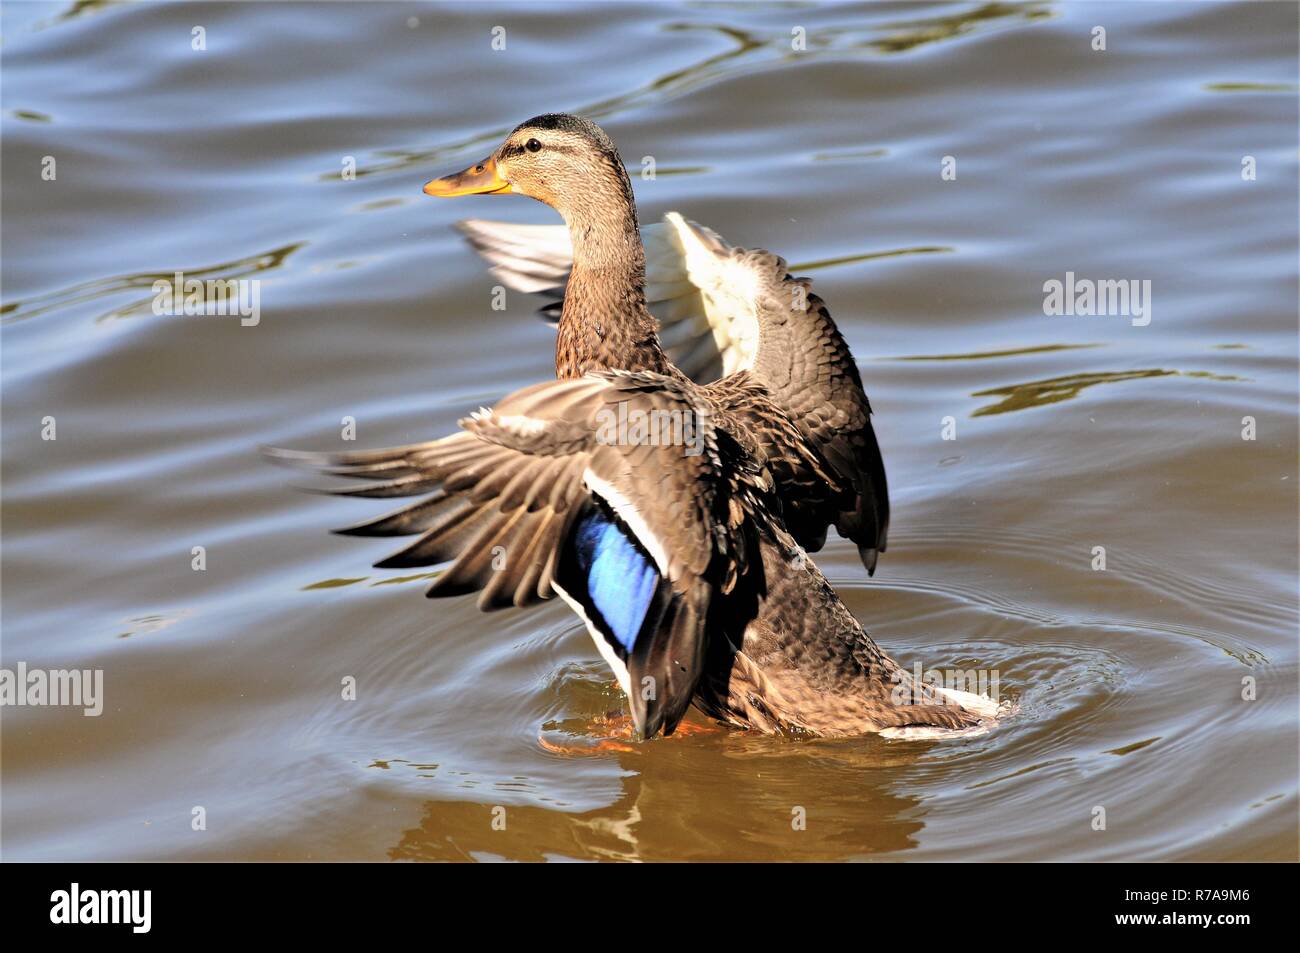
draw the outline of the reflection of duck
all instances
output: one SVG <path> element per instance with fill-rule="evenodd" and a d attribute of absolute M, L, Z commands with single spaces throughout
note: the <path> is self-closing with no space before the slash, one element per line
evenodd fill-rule
<path fill-rule="evenodd" d="M 517 193 L 536 197 L 562 212 L 572 236 L 573 260 L 559 324 L 556 363 L 559 381 L 526 388 L 462 422 L 465 432 L 431 443 L 377 451 L 329 455 L 277 454 L 331 473 L 374 481 L 349 495 L 381 497 L 432 495 L 345 533 L 420 538 L 377 565 L 408 568 L 455 560 L 428 591 L 431 596 L 481 591 L 480 606 L 525 605 L 559 592 L 584 622 L 629 698 L 636 727 L 645 737 L 672 732 L 691 701 L 726 723 L 765 731 L 841 735 L 917 726 L 957 729 L 977 725 L 980 717 L 939 692 L 920 686 L 869 638 L 795 542 L 818 546 L 831 523 L 856 540 L 869 566 L 884 538 L 883 473 L 873 482 L 879 463 L 855 366 L 827 313 L 774 255 L 726 249 L 708 233 L 681 225 L 687 266 L 717 273 L 700 293 L 718 306 L 738 308 L 752 355 L 747 369 L 701 387 L 676 368 L 660 346 L 655 320 L 645 308 L 644 259 L 630 183 L 613 144 L 597 126 L 575 117 L 547 115 L 519 126 L 488 160 L 424 187 L 430 195 Z M 653 420 L 673 427 L 669 435 L 654 430 Z M 784 407 L 806 414 L 800 427 Z"/>
<path fill-rule="evenodd" d="M 926 822 L 923 799 L 911 793 L 919 748 L 858 742 L 805 745 L 772 744 L 771 739 L 734 735 L 718 745 L 696 746 L 686 742 L 667 758 L 645 750 L 607 755 L 600 763 L 587 765 L 581 792 L 564 798 L 564 808 L 533 793 L 512 796 L 493 792 L 485 804 L 464 800 L 466 792 L 438 780 L 428 782 L 438 794 L 423 803 L 418 819 L 408 823 L 387 853 L 391 860 L 428 861 L 477 859 L 544 860 L 707 861 L 834 861 L 895 854 L 917 848 Z M 539 790 L 569 789 L 568 785 L 544 781 L 560 769 L 541 760 L 529 777 Z M 807 825 L 795 825 L 802 814 Z"/>

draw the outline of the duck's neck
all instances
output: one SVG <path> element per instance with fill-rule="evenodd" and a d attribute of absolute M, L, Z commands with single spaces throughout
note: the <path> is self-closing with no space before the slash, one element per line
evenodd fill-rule
<path fill-rule="evenodd" d="M 556 374 L 560 379 L 575 378 L 594 371 L 609 370 L 651 371 L 665 375 L 674 371 L 658 342 L 656 319 L 647 311 L 645 296 L 645 260 L 631 188 L 624 171 L 620 181 L 603 196 L 589 196 L 590 201 L 564 210 L 573 248 L 573 265 L 566 291 L 557 335 Z"/>

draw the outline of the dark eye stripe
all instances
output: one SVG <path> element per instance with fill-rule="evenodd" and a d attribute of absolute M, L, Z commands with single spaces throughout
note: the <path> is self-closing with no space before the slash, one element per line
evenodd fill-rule
<path fill-rule="evenodd" d="M 525 145 L 521 145 L 512 143 L 503 147 L 500 154 L 502 158 L 506 158 L 521 155 L 528 151 Z M 555 143 L 550 144 L 543 144 L 542 148 L 549 152 L 556 152 L 568 154 L 574 154 L 576 150 L 566 145 Z"/>

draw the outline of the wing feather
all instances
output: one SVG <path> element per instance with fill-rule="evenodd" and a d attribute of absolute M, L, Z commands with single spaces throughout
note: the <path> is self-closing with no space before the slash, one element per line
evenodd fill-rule
<path fill-rule="evenodd" d="M 646 298 L 660 325 L 660 340 L 671 360 L 687 376 L 700 384 L 725 380 L 745 372 L 765 388 L 784 418 L 801 431 L 798 441 L 790 440 L 781 421 L 775 426 L 758 425 L 757 436 L 771 459 L 794 531 L 805 549 L 820 549 L 829 525 L 856 543 L 869 573 L 887 544 L 889 505 L 884 465 L 871 421 L 871 411 L 854 358 L 821 299 L 812 293 L 809 279 L 790 276 L 784 259 L 767 251 L 733 247 L 711 230 L 669 212 L 664 222 L 645 226 L 641 231 L 646 254 Z M 573 254 L 566 227 L 469 221 L 459 227 L 492 267 L 493 274 L 510 287 L 562 299 Z M 542 309 L 550 318 L 558 318 L 558 300 Z M 795 441 L 809 444 L 811 454 L 793 446 Z M 828 480 L 817 487 L 819 468 Z M 754 424 L 755 413 L 741 415 Z"/>
<path fill-rule="evenodd" d="M 638 531 L 647 550 L 662 553 L 663 575 L 675 584 L 699 577 L 725 583 L 746 571 L 744 534 L 756 532 L 771 501 L 760 501 L 770 490 L 760 469 L 728 435 L 712 428 L 708 407 L 698 404 L 691 385 L 655 375 L 615 372 L 528 387 L 461 421 L 463 432 L 437 441 L 386 450 L 314 455 L 285 451 L 267 451 L 277 461 L 339 476 L 363 476 L 374 481 L 341 493 L 378 498 L 427 494 L 424 498 L 369 521 L 339 530 L 346 535 L 417 538 L 376 564 L 384 568 L 407 568 L 453 562 L 430 586 L 430 596 L 481 590 L 484 608 L 550 599 L 557 559 L 575 515 L 598 496 Z M 669 443 L 609 441 L 601 426 L 622 404 L 642 413 L 692 413 L 701 429 L 702 453 Z"/>

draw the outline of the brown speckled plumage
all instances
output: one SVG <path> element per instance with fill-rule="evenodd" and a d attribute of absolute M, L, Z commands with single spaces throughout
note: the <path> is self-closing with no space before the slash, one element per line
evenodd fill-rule
<path fill-rule="evenodd" d="M 713 232 L 670 213 L 664 223 L 643 228 L 640 234 L 654 249 L 651 276 L 644 273 L 645 252 L 629 235 L 635 219 L 613 209 L 606 219 L 622 226 L 598 231 L 611 247 L 624 248 L 635 267 L 592 278 L 587 269 L 576 270 L 574 245 L 563 226 L 525 226 L 477 220 L 458 224 L 469 241 L 491 264 L 493 275 L 510 287 L 559 299 L 541 310 L 548 320 L 569 312 L 558 328 L 557 371 L 564 377 L 587 367 L 633 366 L 662 369 L 662 357 L 649 340 L 646 305 L 654 312 L 668 359 L 689 378 L 705 385 L 747 371 L 746 381 L 763 389 L 764 396 L 820 455 L 817 478 L 823 485 L 814 497 L 801 473 L 803 453 L 780 470 L 788 527 L 807 551 L 820 550 L 829 526 L 856 544 L 865 567 L 872 573 L 888 539 L 889 503 L 885 470 L 871 420 L 871 410 L 855 361 L 822 300 L 810 290 L 809 280 L 790 276 L 784 259 L 765 251 L 732 247 Z M 601 315 L 621 314 L 637 332 L 623 335 L 617 347 L 576 329 L 607 326 Z"/>
<path fill-rule="evenodd" d="M 807 280 L 789 276 L 785 260 L 767 251 L 727 248 L 719 241 L 716 251 L 758 278 L 755 304 L 759 343 L 750 372 L 766 388 L 771 398 L 803 431 L 820 452 L 839 494 L 834 510 L 810 512 L 789 527 L 806 547 L 815 552 L 821 545 L 815 534 L 824 534 L 827 522 L 835 525 L 840 534 L 856 542 L 868 571 L 874 571 L 878 554 L 886 549 L 889 509 L 885 470 L 870 418 L 871 411 L 854 358 L 822 300 L 810 290 Z M 814 545 L 803 541 L 810 534 Z"/>
<path fill-rule="evenodd" d="M 979 723 L 976 714 L 912 687 L 910 677 L 869 637 L 797 544 L 815 550 L 831 524 L 857 542 L 869 567 L 884 544 L 888 513 L 883 474 L 856 365 L 819 298 L 795 294 L 784 261 L 765 252 L 721 249 L 760 277 L 753 305 L 760 339 L 750 367 L 708 384 L 695 383 L 672 364 L 660 344 L 657 323 L 646 307 L 645 260 L 630 183 L 609 137 L 586 120 L 552 114 L 520 125 L 493 158 L 512 191 L 543 200 L 564 215 L 573 249 L 555 348 L 558 381 L 527 388 L 463 422 L 464 432 L 438 441 L 390 450 L 326 455 L 275 453 L 282 461 L 373 481 L 351 495 L 425 498 L 346 533 L 419 538 L 379 565 L 414 566 L 453 561 L 430 588 L 430 596 L 479 591 L 483 608 L 526 605 L 559 593 L 576 606 L 570 531 L 579 516 L 605 510 L 659 567 L 662 575 L 646 624 L 625 659 L 632 679 L 648 673 L 661 692 L 649 701 L 629 692 L 635 721 L 646 736 L 671 733 L 689 701 L 728 724 L 768 732 L 839 736 L 912 725 L 959 728 Z M 599 435 L 601 415 L 619 406 L 684 412 L 701 421 L 702 453 L 688 453 L 680 446 L 611 442 Z"/>
<path fill-rule="evenodd" d="M 937 696 L 925 686 L 919 685 L 863 630 L 810 559 L 799 561 L 777 542 L 765 542 L 762 551 L 768 591 L 766 606 L 746 627 L 742 646 L 730 668 L 720 663 L 703 680 L 697 705 L 721 720 L 770 732 L 799 733 L 830 737 L 864 734 L 897 727 L 930 726 L 958 729 L 979 724 L 979 717 Z"/>

